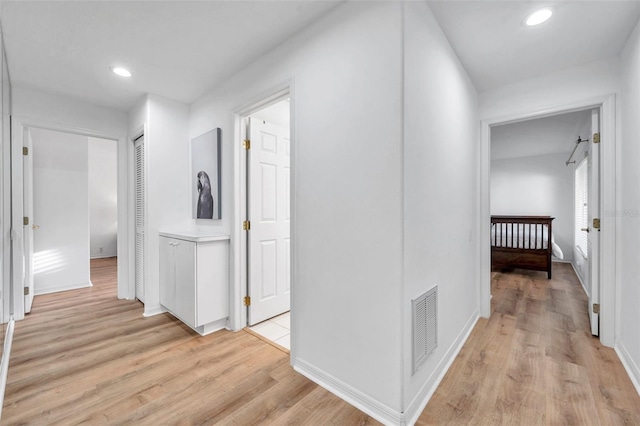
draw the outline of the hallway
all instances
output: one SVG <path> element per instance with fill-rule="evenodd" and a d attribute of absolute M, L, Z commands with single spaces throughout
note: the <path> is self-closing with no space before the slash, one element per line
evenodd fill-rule
<path fill-rule="evenodd" d="M 162 424 L 225 424 L 364 425 L 380 423 L 300 375 L 289 366 L 289 355 L 248 333 L 221 331 L 202 338 L 167 313 L 143 319 L 140 302 L 116 300 L 116 271 L 114 258 L 92 262 L 92 288 L 35 297 L 33 312 L 16 324 L 2 424 Z M 554 278 L 548 281 L 544 273 L 517 270 L 509 273 L 494 272 L 491 320 L 481 319 L 421 416 L 417 425 L 446 424 L 606 425 L 640 424 L 640 399 L 613 349 L 603 347 L 589 333 L 585 296 L 570 265 L 554 263 Z"/>
<path fill-rule="evenodd" d="M 36 296 L 31 314 L 16 324 L 1 424 L 69 425 L 82 424 L 134 424 L 138 425 L 179 424 L 300 424 L 315 425 L 328 422 L 334 424 L 380 424 L 368 416 L 294 371 L 289 364 L 289 355 L 245 331 L 235 333 L 223 330 L 202 338 L 168 313 L 144 318 L 140 301 L 116 300 L 116 260 L 112 258 L 92 261 L 92 288 Z"/>
<path fill-rule="evenodd" d="M 545 273 L 521 270 L 506 273 L 494 272 L 492 282 L 492 317 L 488 320 L 481 318 L 420 418 L 419 425 L 436 424 L 616 425 L 623 424 L 640 424 L 640 399 L 614 350 L 603 346 L 590 333 L 586 296 L 571 266 L 565 263 L 554 263 L 553 279 L 547 281 Z"/>

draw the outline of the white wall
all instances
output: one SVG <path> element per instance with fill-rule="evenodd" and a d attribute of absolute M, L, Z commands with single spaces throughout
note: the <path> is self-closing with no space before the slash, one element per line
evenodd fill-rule
<path fill-rule="evenodd" d="M 90 247 L 90 258 L 96 258 L 117 256 L 117 141 L 88 137 L 88 163 L 89 197 Z"/>
<path fill-rule="evenodd" d="M 90 286 L 89 247 L 89 196 L 88 173 L 88 137 L 34 128 L 30 130 L 33 143 L 33 224 L 40 227 L 34 231 L 34 293 L 39 294 Z"/>
<path fill-rule="evenodd" d="M 640 194 L 637 189 L 640 181 L 640 120 L 640 78 L 640 23 L 632 34 L 622 54 L 622 118 L 621 141 L 619 153 L 620 165 L 618 172 L 619 194 L 618 211 L 606 213 L 617 216 L 619 223 L 618 243 L 617 300 L 619 307 L 619 335 L 618 342 L 619 352 L 628 369 L 637 388 L 640 381 L 640 336 L 637 326 L 640 322 L 640 311 L 638 307 L 640 299 L 640 268 L 638 244 L 640 237 Z"/>
<path fill-rule="evenodd" d="M 464 341 L 479 315 L 478 282 L 478 155 L 478 116 L 476 91 L 427 5 L 422 2 L 406 2 L 404 16 L 404 117 L 404 287 L 402 301 L 403 318 L 401 323 L 403 358 L 403 410 L 410 419 L 420 414 L 421 409 L 459 347 Z M 412 376 L 411 315 L 411 301 L 434 286 L 438 284 L 438 347 L 418 372 Z"/>
<path fill-rule="evenodd" d="M 567 167 L 565 162 L 569 156 L 565 154 L 552 154 L 539 156 L 524 157 L 501 160 L 492 160 L 491 165 L 491 215 L 545 215 L 556 217 L 552 224 L 555 241 L 560 247 L 564 255 L 564 260 L 573 261 L 574 233 L 574 167 Z"/>
<path fill-rule="evenodd" d="M 501 117 L 529 113 L 585 100 L 590 100 L 595 98 L 619 92 L 619 78 L 620 66 L 618 60 L 606 60 L 544 75 L 536 78 L 486 91 L 479 94 L 479 113 L 481 119 L 497 119 Z"/>
<path fill-rule="evenodd" d="M 235 209 L 232 182 L 238 182 L 240 150 L 236 144 L 233 112 L 270 94 L 270 88 L 281 87 L 283 81 L 292 81 L 293 145 L 294 149 L 292 242 L 294 265 L 292 289 L 292 365 L 354 404 L 392 424 L 418 412 L 478 316 L 477 270 L 477 157 L 478 124 L 476 92 L 425 3 L 410 4 L 363 2 L 344 4 L 316 24 L 237 74 L 234 78 L 191 106 L 191 138 L 217 126 L 223 129 L 223 217 L 219 228 L 234 235 Z M 411 299 L 436 284 L 440 285 L 440 343 L 437 351 L 418 374 L 412 377 L 410 363 Z M 231 245 L 244 235 L 238 233 Z M 236 275 L 236 285 L 243 286 Z"/>
<path fill-rule="evenodd" d="M 190 137 L 194 137 L 214 127 L 222 128 L 222 191 L 223 203 L 222 221 L 211 225 L 229 233 L 234 220 L 233 181 L 238 173 L 239 149 L 234 138 L 234 109 L 268 96 L 270 89 L 293 78 L 292 110 L 294 125 L 292 139 L 294 162 L 292 173 L 292 255 L 295 265 L 292 281 L 292 364 L 316 380 L 350 398 L 352 403 L 374 401 L 387 412 L 400 413 L 402 372 L 400 357 L 401 340 L 402 246 L 402 119 L 401 4 L 361 2 L 345 4 L 239 73 L 231 80 L 193 105 L 191 109 Z M 231 246 L 240 244 L 237 236 Z"/>
<path fill-rule="evenodd" d="M 127 115 L 122 112 L 90 104 L 80 101 L 22 86 L 14 86 L 12 94 L 13 111 L 14 115 L 27 118 L 33 121 L 91 132 L 97 132 L 118 137 L 126 135 L 127 123 Z"/>
<path fill-rule="evenodd" d="M 130 112 L 129 129 L 129 149 L 132 150 L 132 140 L 144 126 L 146 182 L 146 191 L 145 196 L 146 208 L 145 261 L 145 315 L 152 315 L 164 311 L 159 302 L 159 231 L 179 228 L 190 222 L 191 214 L 189 175 L 189 135 L 188 131 L 189 109 L 186 105 L 153 95 L 148 95 Z M 132 217 L 129 217 L 129 225 L 133 226 Z"/>

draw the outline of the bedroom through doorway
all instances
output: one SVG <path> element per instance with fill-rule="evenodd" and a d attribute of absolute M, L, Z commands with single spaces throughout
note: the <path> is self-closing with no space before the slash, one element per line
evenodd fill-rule
<path fill-rule="evenodd" d="M 599 229 L 595 227 L 599 221 L 599 144 L 600 108 L 591 107 L 531 119 L 492 126 L 490 131 L 489 204 L 492 221 L 491 232 L 491 269 L 492 285 L 501 275 L 523 270 L 536 271 L 532 276 L 534 280 L 551 279 L 554 265 L 562 263 L 570 265 L 589 300 L 585 310 L 591 312 L 592 333 L 597 336 L 599 317 L 593 315 L 591 307 L 598 303 Z"/>

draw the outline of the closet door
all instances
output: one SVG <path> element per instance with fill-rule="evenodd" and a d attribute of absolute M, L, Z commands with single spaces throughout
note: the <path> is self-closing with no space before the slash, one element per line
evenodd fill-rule
<path fill-rule="evenodd" d="M 144 135 L 134 141 L 135 160 L 135 295 L 137 299 L 144 303 L 145 298 L 144 277 L 144 253 L 145 249 L 144 238 L 145 216 L 145 172 L 144 149 Z"/>

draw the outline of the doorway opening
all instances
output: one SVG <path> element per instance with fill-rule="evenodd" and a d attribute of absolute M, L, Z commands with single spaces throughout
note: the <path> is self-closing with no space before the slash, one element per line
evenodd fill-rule
<path fill-rule="evenodd" d="M 288 94 L 268 106 L 253 112 L 245 117 L 247 139 L 245 160 L 246 180 L 245 200 L 247 228 L 246 253 L 247 265 L 246 272 L 247 316 L 246 320 L 249 330 L 286 349 L 290 349 L 291 242 L 290 236 L 291 214 L 290 200 L 291 196 L 290 173 L 291 144 L 290 131 L 291 123 L 290 104 Z"/>
<path fill-rule="evenodd" d="M 519 232 L 512 232 L 503 226 L 498 233 L 513 237 L 511 241 L 492 241 L 492 245 L 499 245 L 501 267 L 510 262 L 509 268 L 536 269 L 538 265 L 529 264 L 540 249 L 551 251 L 551 263 L 558 272 L 572 270 L 559 267 L 560 262 L 569 264 L 573 269 L 589 300 L 588 306 L 598 302 L 598 289 L 597 270 L 599 263 L 598 229 L 591 229 L 587 226 L 588 218 L 599 218 L 599 171 L 598 162 L 599 144 L 595 143 L 593 135 L 599 133 L 599 108 L 588 109 L 573 111 L 506 124 L 496 125 L 491 128 L 490 210 L 492 216 L 511 217 L 518 221 L 537 221 L 536 217 L 549 217 L 550 224 L 539 226 L 541 232 L 529 232 L 531 225 L 518 225 Z M 598 315 L 591 315 L 592 333 L 598 335 Z M 584 178 L 584 186 L 575 178 L 578 171 Z M 492 276 L 505 269 L 498 268 L 493 264 Z M 508 257 L 510 247 L 515 247 L 512 258 Z M 587 305 L 581 309 L 587 312 Z M 587 204 L 587 191 L 590 199 Z"/>
<path fill-rule="evenodd" d="M 527 113 L 515 114 L 511 116 L 493 120 L 482 120 L 481 125 L 481 159 L 480 182 L 481 193 L 480 202 L 481 211 L 480 223 L 490 223 L 492 210 L 490 198 L 492 173 L 491 166 L 491 154 L 492 134 L 498 126 L 585 110 L 599 113 L 592 115 L 593 123 L 599 127 L 598 135 L 599 175 L 591 188 L 598 188 L 599 200 L 590 203 L 600 217 L 595 217 L 603 232 L 589 232 L 596 233 L 597 242 L 590 244 L 600 252 L 593 258 L 600 260 L 589 266 L 590 291 L 592 298 L 589 302 L 588 309 L 591 317 L 595 316 L 598 327 L 598 334 L 602 344 L 611 347 L 615 344 L 615 332 L 616 328 L 615 317 L 616 306 L 615 297 L 615 218 L 606 213 L 615 210 L 616 183 L 615 178 L 616 161 L 615 150 L 615 95 L 609 95 L 603 97 Z M 489 318 L 491 311 L 491 228 L 480 226 L 480 267 L 481 272 L 480 301 L 482 316 Z M 583 139 L 591 139 L 594 135 L 587 135 Z M 528 188 L 522 188 L 519 192 L 527 192 Z M 571 240 L 571 251 L 575 241 Z"/>
<path fill-rule="evenodd" d="M 97 269 L 102 274 L 117 275 L 117 141 L 68 132 L 25 126 L 23 132 L 23 154 L 25 278 L 25 313 L 30 312 L 34 296 L 93 286 L 92 275 Z M 117 282 L 112 279 L 108 287 L 116 292 Z"/>

